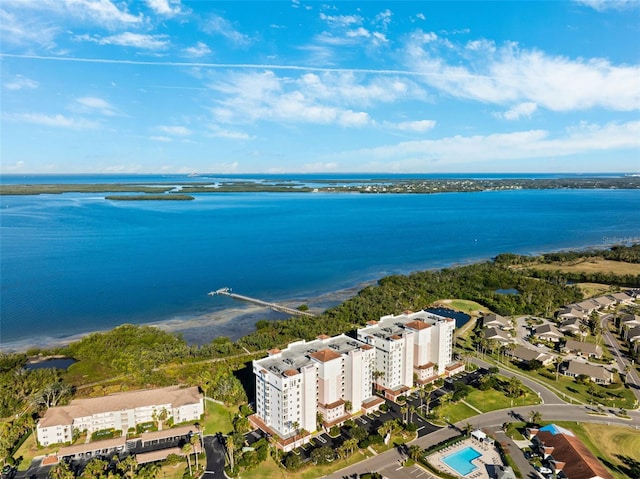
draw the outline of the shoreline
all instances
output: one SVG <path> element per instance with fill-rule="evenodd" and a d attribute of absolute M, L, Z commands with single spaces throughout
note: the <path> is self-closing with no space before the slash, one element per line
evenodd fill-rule
<path fill-rule="evenodd" d="M 239 302 L 240 306 L 223 309 L 195 316 L 183 317 L 179 316 L 164 320 L 136 323 L 124 322 L 112 327 L 56 337 L 44 336 L 5 342 L 0 342 L 0 353 L 25 353 L 31 349 L 48 350 L 63 347 L 80 340 L 92 334 L 106 332 L 124 324 L 134 324 L 138 326 L 152 326 L 166 332 L 180 334 L 189 345 L 201 345 L 210 342 L 217 337 L 226 336 L 234 341 L 247 334 L 255 329 L 255 322 L 262 319 L 272 320 L 285 319 L 288 315 L 276 312 L 265 307 Z M 368 285 L 375 284 L 377 280 L 360 282 L 354 286 L 338 290 L 321 293 L 303 300 L 299 299 L 290 299 L 274 302 L 291 307 L 296 307 L 302 302 L 308 304 L 311 312 L 318 314 L 358 293 L 362 289 Z"/>
<path fill-rule="evenodd" d="M 109 331 L 123 324 L 134 324 L 138 326 L 154 326 L 166 332 L 180 334 L 188 344 L 197 346 L 210 342 L 217 337 L 225 336 L 234 341 L 254 330 L 255 324 L 258 320 L 272 320 L 285 319 L 290 316 L 260 306 L 241 303 L 245 306 L 227 308 L 194 316 L 184 317 L 178 316 L 165 320 L 135 323 L 125 321 L 115 326 L 57 337 L 45 336 L 6 342 L 0 342 L 0 353 L 25 353 L 31 349 L 49 350 L 66 346 L 91 334 Z M 395 275 L 408 275 L 417 272 L 461 267 L 486 261 L 491 261 L 493 258 L 475 258 L 469 260 L 439 265 L 425 265 L 416 269 L 380 272 L 380 276 L 363 280 L 352 286 L 316 294 L 311 293 L 307 296 L 272 301 L 286 306 L 295 307 L 302 303 L 308 304 L 311 312 L 319 314 L 355 295 L 365 287 L 376 284 L 382 278 Z M 566 251 L 585 251 L 611 248 L 614 244 L 603 243 L 522 253 L 526 256 L 539 256 L 545 254 Z"/>

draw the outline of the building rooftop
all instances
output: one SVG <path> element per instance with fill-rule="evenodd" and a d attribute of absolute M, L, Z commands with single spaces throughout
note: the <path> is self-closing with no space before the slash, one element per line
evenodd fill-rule
<path fill-rule="evenodd" d="M 89 398 L 73 399 L 69 405 L 49 408 L 38 424 L 39 428 L 55 425 L 71 424 L 73 419 L 91 416 L 97 414 L 153 406 L 179 407 L 185 405 L 198 403 L 202 400 L 203 396 L 199 391 L 198 387 L 183 388 L 179 386 L 170 386 L 164 388 L 130 391 L 119 393 L 97 398 Z"/>
<path fill-rule="evenodd" d="M 344 354 L 348 354 L 353 351 L 362 350 L 368 350 L 372 348 L 361 341 L 349 337 L 343 334 L 332 338 L 327 336 L 322 335 L 318 339 L 308 342 L 304 341 L 299 341 L 289 344 L 287 348 L 255 362 L 258 365 L 274 374 L 284 376 L 291 376 L 299 373 L 301 369 L 311 364 L 315 361 L 324 362 L 340 358 Z"/>

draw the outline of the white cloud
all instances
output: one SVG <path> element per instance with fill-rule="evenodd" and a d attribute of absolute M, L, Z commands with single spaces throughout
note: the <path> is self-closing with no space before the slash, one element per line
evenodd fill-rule
<path fill-rule="evenodd" d="M 359 157 L 372 159 L 371 167 L 383 165 L 387 169 L 391 166 L 395 169 L 403 169 L 415 171 L 426 171 L 430 165 L 436 163 L 441 166 L 454 164 L 506 160 L 517 161 L 522 159 L 547 158 L 555 158 L 588 153 L 624 149 L 636 150 L 640 148 L 640 121 L 621 123 L 611 123 L 603 126 L 588 124 L 581 124 L 567 130 L 553 139 L 549 132 L 541 130 L 520 131 L 511 133 L 469 136 L 456 136 L 430 140 L 403 142 L 393 145 L 343 153 L 337 157 L 352 158 Z"/>
<path fill-rule="evenodd" d="M 249 37 L 235 29 L 231 22 L 220 16 L 215 14 L 210 16 L 204 27 L 204 32 L 211 34 L 217 34 L 222 36 L 239 46 L 247 46 L 251 41 Z"/>
<path fill-rule="evenodd" d="M 50 50 L 56 46 L 54 40 L 61 30 L 60 26 L 55 26 L 41 20 L 21 15 L 17 15 L 4 9 L 0 8 L 0 32 L 2 32 L 2 42 L 15 45 L 28 45 L 32 44 L 39 45 Z"/>
<path fill-rule="evenodd" d="M 408 121 L 396 123 L 387 122 L 383 123 L 386 128 L 390 128 L 401 131 L 409 132 L 422 133 L 427 131 L 435 127 L 437 121 L 431 120 L 419 120 L 415 121 Z"/>
<path fill-rule="evenodd" d="M 169 17 L 177 15 L 183 13 L 182 6 L 180 0 L 146 0 L 147 5 L 153 10 L 156 14 Z"/>
<path fill-rule="evenodd" d="M 205 56 L 210 54 L 211 52 L 210 48 L 203 42 L 199 41 L 194 46 L 186 48 L 182 51 L 188 56 L 197 58 Z"/>
<path fill-rule="evenodd" d="M 165 136 L 161 136 L 158 135 L 154 136 L 150 136 L 149 139 L 154 141 L 163 142 L 171 142 L 173 141 L 172 138 Z"/>
<path fill-rule="evenodd" d="M 499 118 L 503 118 L 507 120 L 517 120 L 524 117 L 529 118 L 537 109 L 536 103 L 532 102 L 525 102 L 517 105 L 503 113 L 498 113 L 495 115 Z"/>
<path fill-rule="evenodd" d="M 125 5 L 122 9 L 109 0 L 63 0 L 63 4 L 74 14 L 81 17 L 87 17 L 101 23 L 137 24 L 142 22 L 144 18 L 141 14 L 137 15 L 133 15 L 128 12 Z"/>
<path fill-rule="evenodd" d="M 21 90 L 29 90 L 38 88 L 39 84 L 37 81 L 28 78 L 21 75 L 16 75 L 13 80 L 8 82 L 4 83 L 4 88 L 8 90 L 14 90 L 12 91 Z"/>
<path fill-rule="evenodd" d="M 49 115 L 41 113 L 23 113 L 19 114 L 5 115 L 9 120 L 58 128 L 64 128 L 81 130 L 97 128 L 99 126 L 97 122 L 91 121 L 81 118 L 71 118 L 60 114 L 54 115 Z"/>
<path fill-rule="evenodd" d="M 103 99 L 96 97 L 82 97 L 76 99 L 76 105 L 73 107 L 82 111 L 95 111 L 103 115 L 108 116 L 112 116 L 116 115 L 117 111 L 110 103 Z"/>
<path fill-rule="evenodd" d="M 212 125 L 208 127 L 211 132 L 212 136 L 217 137 L 236 140 L 249 140 L 254 139 L 250 135 L 244 132 L 231 130 L 220 127 L 216 125 Z"/>
<path fill-rule="evenodd" d="M 167 35 L 160 35 L 142 34 L 130 32 L 124 32 L 119 34 L 103 37 L 85 35 L 81 35 L 74 37 L 79 40 L 93 42 L 102 45 L 115 45 L 127 47 L 132 47 L 149 50 L 163 50 L 167 48 L 170 43 L 167 39 Z"/>
<path fill-rule="evenodd" d="M 162 125 L 155 128 L 159 131 L 167 135 L 183 137 L 188 136 L 192 134 L 191 130 L 183 126 L 170 126 Z"/>
<path fill-rule="evenodd" d="M 278 77 L 272 70 L 260 73 L 233 73 L 224 81 L 218 80 L 209 86 L 219 93 L 221 98 L 212 110 L 216 121 L 223 123 L 240 123 L 264 120 L 283 122 L 299 122 L 321 124 L 335 124 L 347 127 L 358 127 L 372 123 L 371 117 L 363 108 L 382 103 L 387 103 L 402 99 L 419 99 L 426 95 L 414 82 L 398 77 L 375 77 L 366 82 L 353 73 L 347 72 L 315 74 L 307 73 L 297 77 Z"/>
<path fill-rule="evenodd" d="M 392 12 L 388 9 L 385 10 L 377 15 L 376 15 L 375 19 L 376 23 L 378 23 L 382 24 L 383 28 L 387 28 L 391 22 L 392 16 Z"/>
<path fill-rule="evenodd" d="M 356 24 L 362 24 L 362 17 L 355 15 L 341 15 L 333 16 L 320 13 L 320 19 L 324 21 L 333 26 L 340 27 L 347 27 Z"/>
<path fill-rule="evenodd" d="M 426 21 L 426 16 L 422 13 L 418 13 L 417 15 L 416 13 L 416 18 L 424 21 L 425 19 Z"/>
<path fill-rule="evenodd" d="M 602 12 L 608 10 L 622 10 L 636 7 L 640 6 L 640 2 L 637 0 L 572 0 L 576 3 L 592 8 L 598 12 Z"/>
<path fill-rule="evenodd" d="M 497 49 L 492 42 L 480 41 L 466 43 L 473 48 L 459 48 L 419 31 L 406 46 L 407 65 L 421 75 L 425 83 L 452 96 L 499 104 L 532 103 L 553 111 L 583 110 L 598 107 L 621 111 L 630 111 L 640 108 L 640 65 L 617 66 L 604 59 L 571 59 L 559 56 L 551 56 L 537 50 L 520 49 L 517 44 L 508 43 Z"/>

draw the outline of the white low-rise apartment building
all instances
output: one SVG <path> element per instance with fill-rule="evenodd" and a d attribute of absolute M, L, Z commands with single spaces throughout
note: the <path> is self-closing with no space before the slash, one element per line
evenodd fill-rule
<path fill-rule="evenodd" d="M 358 339 L 375 347 L 376 355 L 375 379 L 380 388 L 385 391 L 385 396 L 393 400 L 413 387 L 415 377 L 418 384 L 426 384 L 442 376 L 450 376 L 464 369 L 463 364 L 452 361 L 453 333 L 455 329 L 455 321 L 451 318 L 440 316 L 427 311 L 413 312 L 408 311 L 402 314 L 385 316 L 378 321 L 370 321 L 367 327 L 356 330 Z"/>
<path fill-rule="evenodd" d="M 157 420 L 159 416 L 166 415 L 165 421 L 171 418 L 175 424 L 200 419 L 204 412 L 203 396 L 197 387 L 187 387 L 172 386 L 163 388 L 124 392 L 98 398 L 88 398 L 76 399 L 66 406 L 51 407 L 39 421 L 36 428 L 37 441 L 42 447 L 58 443 L 72 442 L 73 430 L 86 431 L 89 435 L 94 432 L 107 429 L 112 429 L 126 432 L 131 428 L 140 424 Z"/>

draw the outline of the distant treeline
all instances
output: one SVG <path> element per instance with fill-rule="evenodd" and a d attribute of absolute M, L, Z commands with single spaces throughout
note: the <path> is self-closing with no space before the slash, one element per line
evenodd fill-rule
<path fill-rule="evenodd" d="M 530 256 L 507 253 L 498 255 L 494 260 L 497 264 L 506 265 L 517 265 L 535 263 L 550 263 L 561 262 L 566 263 L 581 260 L 587 258 L 599 257 L 607 260 L 631 263 L 640 263 L 640 243 L 628 246 L 622 245 L 613 246 L 609 249 L 594 249 L 575 251 L 563 251 L 543 254 L 539 256 Z"/>

